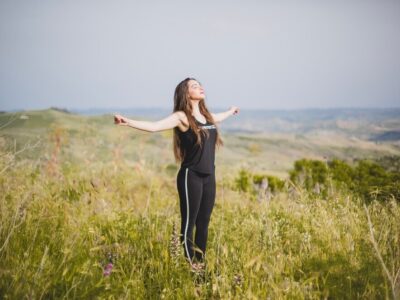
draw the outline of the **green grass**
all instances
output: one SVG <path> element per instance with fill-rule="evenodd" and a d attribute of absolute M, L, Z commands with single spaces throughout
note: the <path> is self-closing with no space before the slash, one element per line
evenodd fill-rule
<path fill-rule="evenodd" d="M 106 164 L 95 173 L 78 166 L 64 168 L 58 176 L 50 176 L 33 165 L 27 163 L 13 168 L 1 180 L 1 208 L 0 257 L 2 262 L 0 292 L 3 298 L 62 298 L 159 298 L 162 294 L 167 299 L 190 298 L 196 295 L 206 298 L 240 299 L 247 298 L 315 298 L 328 297 L 344 299 L 365 298 L 379 298 L 390 296 L 390 287 L 371 243 L 366 215 L 359 200 L 336 191 L 326 199 L 314 199 L 301 190 L 297 195 L 281 194 L 269 203 L 252 202 L 245 194 L 240 194 L 230 189 L 228 184 L 222 186 L 219 178 L 217 199 L 211 220 L 207 254 L 207 277 L 204 283 L 196 284 L 195 274 L 191 273 L 182 256 L 175 261 L 170 252 L 173 223 L 179 224 L 178 198 L 174 188 L 174 180 L 151 170 L 135 171 L 123 167 L 116 170 Z M 380 251 L 391 272 L 395 273 L 400 268 L 399 227 L 400 209 L 399 204 L 394 201 L 384 204 L 375 202 L 369 207 Z M 109 251 L 117 256 L 112 274 L 107 278 L 101 274 Z M 241 282 L 235 283 L 235 276 Z"/>
<path fill-rule="evenodd" d="M 94 125 L 80 118 L 79 134 L 86 138 L 71 138 L 61 146 L 56 162 L 50 160 L 55 146 L 50 137 L 55 131 L 43 131 L 42 139 L 47 141 L 37 150 L 36 157 L 23 153 L 14 157 L 10 141 L 11 134 L 1 137 L 0 176 L 0 299 L 36 298 L 131 299 L 283 299 L 352 299 L 363 298 L 374 299 L 391 298 L 393 294 L 399 295 L 400 247 L 400 205 L 394 200 L 385 202 L 373 201 L 368 207 L 374 234 L 372 238 L 366 212 L 362 201 L 356 197 L 338 190 L 331 189 L 326 198 L 311 196 L 300 188 L 276 195 L 270 202 L 255 202 L 250 194 L 237 192 L 234 188 L 236 169 L 226 164 L 217 165 L 217 197 L 210 224 L 206 258 L 207 266 L 205 279 L 201 281 L 190 269 L 182 254 L 183 246 L 175 243 L 180 224 L 179 202 L 176 187 L 176 167 L 173 162 L 169 135 L 158 134 L 157 147 L 148 145 L 149 135 L 124 128 L 110 128 Z M 102 274 L 110 254 L 114 257 L 114 267 L 109 277 Z M 60 121 L 66 136 L 72 125 Z M 121 156 L 112 153 L 119 146 Z M 384 271 L 386 266 L 389 276 Z"/>

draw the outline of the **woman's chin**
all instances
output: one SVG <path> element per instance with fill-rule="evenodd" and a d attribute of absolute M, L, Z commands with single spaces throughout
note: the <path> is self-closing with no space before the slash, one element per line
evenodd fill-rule
<path fill-rule="evenodd" d="M 205 97 L 199 97 L 197 98 L 191 98 L 191 100 L 200 101 L 204 101 L 205 99 Z"/>

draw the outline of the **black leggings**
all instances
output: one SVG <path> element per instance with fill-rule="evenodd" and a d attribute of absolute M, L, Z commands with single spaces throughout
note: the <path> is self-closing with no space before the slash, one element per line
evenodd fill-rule
<path fill-rule="evenodd" d="M 177 187 L 180 199 L 181 223 L 181 233 L 180 240 L 183 245 L 185 257 L 192 263 L 194 255 L 197 261 L 203 261 L 206 250 L 207 239 L 208 235 L 208 227 L 215 200 L 216 189 L 215 176 L 215 172 L 212 174 L 204 174 L 185 168 L 181 168 L 178 173 L 177 178 Z M 193 246 L 193 233 L 194 225 L 196 225 L 196 231 L 195 240 Z M 192 247 L 198 247 L 201 251 L 195 249 Z"/>

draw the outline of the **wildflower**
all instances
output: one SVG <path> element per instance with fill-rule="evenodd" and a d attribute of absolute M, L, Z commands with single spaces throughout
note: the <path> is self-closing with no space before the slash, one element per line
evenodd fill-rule
<path fill-rule="evenodd" d="M 182 250 L 180 242 L 180 239 L 177 231 L 175 222 L 173 222 L 173 226 L 169 249 L 170 251 L 170 256 L 171 256 L 176 265 L 178 262 L 179 257 L 182 255 Z"/>
<path fill-rule="evenodd" d="M 104 269 L 103 274 L 105 276 L 109 276 L 111 273 L 113 266 L 113 265 L 111 262 L 107 264 Z"/>
<path fill-rule="evenodd" d="M 243 283 L 243 277 L 239 274 L 235 274 L 233 278 L 233 285 L 235 286 L 237 286 L 241 287 Z"/>
<path fill-rule="evenodd" d="M 195 262 L 191 264 L 191 272 L 193 272 L 195 276 L 195 281 L 196 285 L 203 284 L 204 284 L 206 279 L 205 264 L 204 262 Z"/>
<path fill-rule="evenodd" d="M 194 262 L 195 263 L 192 263 L 191 267 L 192 267 L 191 271 L 197 274 L 203 273 L 205 269 L 205 263 L 203 262 Z"/>
<path fill-rule="evenodd" d="M 103 274 L 104 276 L 108 276 L 110 275 L 113 268 L 113 264 L 115 261 L 117 257 L 117 254 L 112 252 L 113 251 L 109 251 L 106 253 L 106 257 L 108 262 L 104 268 Z"/>

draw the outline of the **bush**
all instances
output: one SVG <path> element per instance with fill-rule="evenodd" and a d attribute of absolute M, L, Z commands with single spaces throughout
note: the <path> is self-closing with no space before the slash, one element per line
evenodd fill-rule
<path fill-rule="evenodd" d="M 283 180 L 277 177 L 271 175 L 263 174 L 255 174 L 242 168 L 239 172 L 238 176 L 235 180 L 235 184 L 236 190 L 243 192 L 249 192 L 254 197 L 258 192 L 263 180 L 266 179 L 268 183 L 268 190 L 273 193 L 280 192 L 278 191 L 283 191 L 285 184 Z"/>
<path fill-rule="evenodd" d="M 235 180 L 235 186 L 237 190 L 242 192 L 246 192 L 250 191 L 251 187 L 250 182 L 251 178 L 251 174 L 247 171 L 245 169 L 241 169 L 238 176 Z"/>
<path fill-rule="evenodd" d="M 294 169 L 290 171 L 290 179 L 295 183 L 303 187 L 310 192 L 314 192 L 316 186 L 322 187 L 320 192 L 326 197 L 327 188 L 331 182 L 337 188 L 343 189 L 353 192 L 362 197 L 365 201 L 369 202 L 378 197 L 384 201 L 393 197 L 398 200 L 400 199 L 400 173 L 395 171 L 389 171 L 377 163 L 366 159 L 360 160 L 353 166 L 349 165 L 344 160 L 334 159 L 325 164 L 323 161 L 302 159 L 294 162 Z"/>

